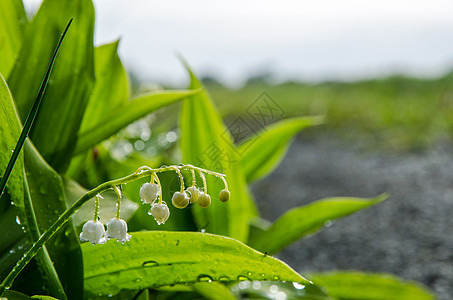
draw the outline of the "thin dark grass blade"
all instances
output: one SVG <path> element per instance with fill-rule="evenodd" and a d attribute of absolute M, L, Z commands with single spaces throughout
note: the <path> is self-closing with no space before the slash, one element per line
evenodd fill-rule
<path fill-rule="evenodd" d="M 3 193 L 16 161 L 27 137 L 33 125 L 35 118 L 37 114 L 45 92 L 54 63 L 60 47 L 65 36 L 73 20 L 72 17 L 66 27 L 59 40 L 44 77 L 34 103 L 28 115 L 17 143 L 10 160 L 1 179 L 0 186 L 0 196 L 3 196 Z"/>

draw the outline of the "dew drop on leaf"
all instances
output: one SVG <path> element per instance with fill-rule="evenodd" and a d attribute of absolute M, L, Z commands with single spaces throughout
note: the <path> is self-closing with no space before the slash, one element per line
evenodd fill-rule
<path fill-rule="evenodd" d="M 19 225 L 21 225 L 21 222 L 19 216 L 16 216 L 16 223 Z"/>
<path fill-rule="evenodd" d="M 301 290 L 305 288 L 305 285 L 295 282 L 292 283 L 295 288 L 299 290 Z"/>
<path fill-rule="evenodd" d="M 249 278 L 245 276 L 241 275 L 240 274 L 237 278 L 237 280 L 241 281 L 245 281 L 250 279 Z"/>
<path fill-rule="evenodd" d="M 142 263 L 142 267 L 152 267 L 159 266 L 158 262 L 151 260 L 150 261 L 146 261 Z"/>
<path fill-rule="evenodd" d="M 197 281 L 202 282 L 212 282 L 213 280 L 214 279 L 210 276 L 205 274 L 202 274 L 197 277 Z"/>
<path fill-rule="evenodd" d="M 230 280 L 231 279 L 227 276 L 221 276 L 220 278 L 219 276 L 219 281 L 223 283 L 229 282 Z"/>

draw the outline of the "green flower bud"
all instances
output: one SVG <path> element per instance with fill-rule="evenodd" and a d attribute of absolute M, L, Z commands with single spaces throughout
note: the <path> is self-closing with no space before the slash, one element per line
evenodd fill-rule
<path fill-rule="evenodd" d="M 181 209 L 187 207 L 189 203 L 189 198 L 188 198 L 186 193 L 184 192 L 175 192 L 172 197 L 172 204 L 176 207 Z"/>
<path fill-rule="evenodd" d="M 187 188 L 188 193 L 189 191 L 190 196 L 189 200 L 191 203 L 195 203 L 198 199 L 200 193 L 197 187 L 193 186 Z"/>
<path fill-rule="evenodd" d="M 210 195 L 204 193 L 200 195 L 199 196 L 197 202 L 199 205 L 199 206 L 204 208 L 208 207 L 211 203 L 211 199 Z"/>
<path fill-rule="evenodd" d="M 225 202 L 227 202 L 230 198 L 230 192 L 228 190 L 224 189 L 220 191 L 219 196 L 220 201 Z"/>

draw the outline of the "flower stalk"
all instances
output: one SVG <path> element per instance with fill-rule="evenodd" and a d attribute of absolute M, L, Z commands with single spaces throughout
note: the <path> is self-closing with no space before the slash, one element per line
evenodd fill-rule
<path fill-rule="evenodd" d="M 99 210 L 99 202 L 98 195 L 103 192 L 109 189 L 113 189 L 118 193 L 117 189 L 120 185 L 135 181 L 144 177 L 151 176 L 160 184 L 157 173 L 160 173 L 170 171 L 176 171 L 180 174 L 182 170 L 196 170 L 201 174 L 206 188 L 203 172 L 223 179 L 225 175 L 189 165 L 179 165 L 177 166 L 167 166 L 154 169 L 146 166 L 138 168 L 137 171 L 130 175 L 103 183 L 86 193 L 70 207 L 65 210 L 59 217 L 40 237 L 22 257 L 2 282 L 0 285 L 0 297 L 5 290 L 10 288 L 14 280 L 18 275 L 38 252 L 42 248 L 44 244 L 54 236 L 71 217 L 75 213 L 87 202 L 94 197 L 96 198 L 95 219 L 96 223 Z M 118 204 L 117 216 L 119 217 L 119 206 Z M 159 202 L 162 202 L 162 197 L 160 197 Z"/>

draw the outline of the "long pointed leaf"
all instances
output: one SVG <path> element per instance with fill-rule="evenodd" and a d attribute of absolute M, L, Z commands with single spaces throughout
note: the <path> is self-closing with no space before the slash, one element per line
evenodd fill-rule
<path fill-rule="evenodd" d="M 89 149 L 114 134 L 127 125 L 162 107 L 179 101 L 188 96 L 198 93 L 200 91 L 161 91 L 148 94 L 135 99 L 122 106 L 118 107 L 105 115 L 101 119 L 97 120 L 97 123 L 79 134 L 77 146 L 74 154 L 78 154 Z"/>
<path fill-rule="evenodd" d="M 275 253 L 282 249 L 286 246 L 306 235 L 315 232 L 324 226 L 325 222 L 343 217 L 351 214 L 355 212 L 381 202 L 387 198 L 386 194 L 374 198 L 368 199 L 347 197 L 329 198 L 317 201 L 308 205 L 293 209 L 287 212 L 271 225 L 271 227 L 255 236 L 248 244 L 259 251 L 265 251 L 271 254 Z"/>
<path fill-rule="evenodd" d="M 36 116 L 40 107 L 49 79 L 54 63 L 62 42 L 72 22 L 72 18 L 68 23 L 59 40 L 53 54 L 37 95 L 32 107 L 27 116 L 25 123 L 14 150 L 0 183 L 0 195 L 2 195 L 8 179 L 16 161 L 18 157 L 26 139 L 33 125 Z"/>
<path fill-rule="evenodd" d="M 330 296 L 335 297 L 335 299 L 344 300 L 360 299 L 361 300 L 389 300 L 400 299 L 423 300 L 432 300 L 436 298 L 425 288 L 416 282 L 406 281 L 389 274 L 381 274 L 365 273 L 349 271 L 337 271 L 335 272 L 311 274 L 311 279 L 317 284 L 325 288 Z"/>
<path fill-rule="evenodd" d="M 2 0 L 0 3 L 0 39 L 1 43 L 0 52 L 0 72 L 4 77 L 8 77 L 16 59 L 18 53 L 22 44 L 25 28 L 28 22 L 24 7 L 22 1 L 12 0 Z"/>
<path fill-rule="evenodd" d="M 298 274 L 283 262 L 259 252 L 233 239 L 215 235 L 191 232 L 175 232 L 149 231 L 132 233 L 132 238 L 128 243 L 122 244 L 115 241 L 110 241 L 103 245 L 82 244 L 82 250 L 84 255 L 85 287 L 88 292 L 95 295 L 104 294 L 116 294 L 122 289 L 131 289 L 154 288 L 167 285 L 209 281 L 264 280 L 270 281 L 283 280 L 308 284 L 308 281 Z"/>
<path fill-rule="evenodd" d="M 35 221 L 31 220 L 32 215 L 31 208 L 26 205 L 19 207 L 21 221 L 28 220 L 23 224 L 27 231 L 33 231 L 42 234 L 47 230 L 66 208 L 66 203 L 62 180 L 58 174 L 48 165 L 29 141 L 26 141 L 24 152 L 25 169 L 28 188 Z M 69 299 L 78 299 L 82 298 L 83 288 L 83 279 L 82 258 L 78 240 L 72 225 L 72 222 L 68 222 L 60 232 L 46 244 L 47 250 L 64 288 Z M 40 263 L 47 263 L 44 259 Z"/>
<path fill-rule="evenodd" d="M 239 157 L 229 132 L 222 122 L 222 120 L 207 93 L 203 92 L 188 99 L 182 104 L 180 123 L 181 133 L 181 146 L 184 162 L 198 165 L 205 168 L 224 173 L 227 177 L 228 185 L 231 195 L 231 200 L 227 203 L 221 203 L 218 199 L 218 194 L 223 188 L 223 184 L 219 179 L 208 177 L 208 192 L 212 198 L 212 205 L 204 209 L 194 206 L 193 211 L 198 226 L 209 232 L 230 236 L 241 241 L 246 241 L 249 233 L 249 220 L 256 215 L 256 209 L 250 195 L 239 161 Z M 195 90 L 203 87 L 190 69 L 186 66 L 191 78 L 190 88 Z"/>
<path fill-rule="evenodd" d="M 308 127 L 321 124 L 323 118 L 319 117 L 299 117 L 295 118 L 283 120 L 265 128 L 260 132 L 249 140 L 239 146 L 238 151 L 242 154 L 241 159 L 241 164 L 248 182 L 254 181 L 265 176 L 277 167 L 285 155 L 290 144 L 291 138 L 301 130 Z"/>
<path fill-rule="evenodd" d="M 119 41 L 94 48 L 96 81 L 83 116 L 83 120 L 78 133 L 84 132 L 99 124 L 100 121 L 109 113 L 120 108 L 128 102 L 129 98 L 127 75 L 125 70 L 117 53 Z"/>
<path fill-rule="evenodd" d="M 68 165 L 76 142 L 76 137 L 94 80 L 93 53 L 94 8 L 91 0 L 45 0 L 30 24 L 27 28 L 23 45 L 15 65 L 7 80 L 17 105 L 20 117 L 24 120 L 33 102 L 30 96 L 38 92 L 40 81 L 36 80 L 46 71 L 47 62 L 51 57 L 56 44 L 57 37 L 61 34 L 69 19 L 74 18 L 71 30 L 62 45 L 58 60 L 52 73 L 43 103 L 33 129 L 30 134 L 31 139 L 39 151 L 50 165 L 60 172 L 64 171 Z"/>
<path fill-rule="evenodd" d="M 13 202 L 18 202 L 22 200 L 23 196 L 23 155 L 18 152 L 19 156 L 16 155 L 16 168 L 12 169 L 12 152 L 21 133 L 21 127 L 13 101 L 12 96 L 3 77 L 0 75 L 0 120 L 2 120 L 2 124 L 0 127 L 0 168 L 3 172 L 1 187 L 0 197 L 3 201 L 3 194 L 4 188 L 7 183 L 9 193 Z M 0 205 L 0 212 L 3 212 L 9 204 L 2 201 Z M 11 165 L 9 169 L 7 165 Z"/>

